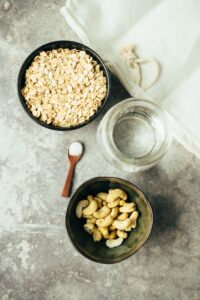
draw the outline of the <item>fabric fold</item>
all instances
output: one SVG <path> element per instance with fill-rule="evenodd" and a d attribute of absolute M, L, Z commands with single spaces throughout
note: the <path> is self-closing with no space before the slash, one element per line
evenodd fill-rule
<path fill-rule="evenodd" d="M 137 0 L 89 0 L 85 1 L 77 0 L 68 0 L 63 8 L 61 8 L 61 13 L 65 18 L 67 22 L 77 34 L 85 45 L 89 46 L 99 53 L 108 64 L 114 74 L 119 78 L 121 82 L 130 94 L 135 97 L 141 97 L 154 100 L 168 112 L 175 136 L 187 149 L 192 152 L 200 158 L 200 120 L 199 116 L 200 108 L 199 102 L 200 96 L 200 86 L 199 82 L 200 76 L 200 1 L 196 0 L 166 0 L 168 1 L 154 0 L 141 1 Z M 135 83 L 136 75 L 133 69 L 129 68 L 120 55 L 120 49 L 127 44 L 134 44 L 140 57 L 154 58 L 158 60 L 162 67 L 161 77 L 158 81 L 152 88 L 145 92 Z M 152 74 L 152 68 L 148 65 L 144 67 L 144 81 L 150 82 Z"/>

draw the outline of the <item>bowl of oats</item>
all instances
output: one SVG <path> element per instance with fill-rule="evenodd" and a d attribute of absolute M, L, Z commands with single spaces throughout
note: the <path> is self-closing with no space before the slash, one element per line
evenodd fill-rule
<path fill-rule="evenodd" d="M 29 116 L 40 125 L 50 129 L 63 131 L 77 129 L 86 125 L 96 118 L 103 109 L 108 97 L 110 89 L 110 80 L 109 73 L 103 61 L 98 54 L 88 47 L 82 44 L 72 41 L 55 41 L 44 45 L 33 51 L 26 59 L 21 68 L 18 79 L 18 92 L 21 104 Z"/>

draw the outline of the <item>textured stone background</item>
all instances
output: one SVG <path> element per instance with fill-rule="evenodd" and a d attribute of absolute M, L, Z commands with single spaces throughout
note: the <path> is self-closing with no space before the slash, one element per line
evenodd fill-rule
<path fill-rule="evenodd" d="M 100 118 L 85 128 L 69 133 L 51 131 L 40 127 L 28 118 L 19 104 L 16 88 L 17 75 L 22 62 L 33 49 L 47 42 L 60 39 L 78 40 L 59 13 L 59 9 L 65 2 L 61 0 L 47 1 L 0 0 L 0 145 L 0 296 L 1 300 L 48 300 L 54 299 L 63 300 L 88 300 L 92 299 L 103 300 L 155 299 L 170 300 L 174 299 L 195 300 L 200 299 L 200 202 L 199 197 L 200 161 L 175 142 L 168 153 L 159 165 L 144 173 L 128 176 L 114 169 L 103 160 L 99 153 L 96 141 L 96 131 Z M 69 143 L 78 139 L 85 143 L 86 151 L 77 168 L 74 188 L 89 178 L 100 175 L 110 175 L 126 178 L 135 183 L 149 196 L 154 210 L 155 222 L 152 234 L 145 246 L 134 256 L 124 262 L 114 265 L 101 265 L 88 261 L 74 250 L 65 231 L 64 220 L 67 202 L 60 197 L 68 165 L 67 160 L 67 147 Z M 128 95 L 113 77 L 112 95 L 107 108 Z"/>

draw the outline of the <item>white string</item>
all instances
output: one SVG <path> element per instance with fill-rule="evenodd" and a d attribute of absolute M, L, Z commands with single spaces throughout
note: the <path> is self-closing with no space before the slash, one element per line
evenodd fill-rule
<path fill-rule="evenodd" d="M 136 84 L 142 88 L 144 90 L 146 90 L 153 86 L 158 79 L 160 75 L 160 66 L 157 60 L 148 58 L 139 58 L 135 52 L 135 49 L 133 45 L 126 45 L 126 46 L 120 49 L 120 53 L 123 58 L 125 59 L 127 63 L 130 68 L 134 68 L 136 73 L 136 81 L 135 79 Z M 142 86 L 142 73 L 141 64 L 145 64 L 143 63 L 149 63 L 154 65 L 155 72 L 154 70 L 155 75 L 153 79 L 147 84 L 144 86 Z"/>

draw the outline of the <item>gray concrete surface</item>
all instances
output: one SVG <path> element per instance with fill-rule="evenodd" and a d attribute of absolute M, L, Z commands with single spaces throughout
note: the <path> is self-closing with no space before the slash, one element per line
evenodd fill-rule
<path fill-rule="evenodd" d="M 0 300 L 52 300 L 87 300 L 94 299 L 127 300 L 132 299 L 147 300 L 200 300 L 200 196 L 200 161 L 175 142 L 166 156 L 158 165 L 150 170 L 140 174 L 128 176 L 107 164 L 100 155 L 96 141 L 96 131 L 100 118 L 84 128 L 73 132 L 56 132 L 40 127 L 29 119 L 20 106 L 16 91 L 16 82 L 19 69 L 26 56 L 35 48 L 49 41 L 61 39 L 79 40 L 59 14 L 59 9 L 65 1 L 44 1 L 2 0 L 0 4 L 0 151 L 0 294 Z M 135 255 L 123 262 L 115 265 L 106 265 L 96 264 L 84 258 L 73 248 L 65 230 L 64 221 L 67 201 L 60 197 L 68 165 L 67 160 L 67 147 L 69 143 L 78 139 L 85 143 L 86 151 L 77 168 L 74 189 L 86 179 L 100 175 L 110 175 L 126 178 L 140 186 L 150 198 L 154 210 L 155 220 L 152 234 L 145 246 Z M 113 78 L 112 95 L 107 108 L 128 95 Z"/>

